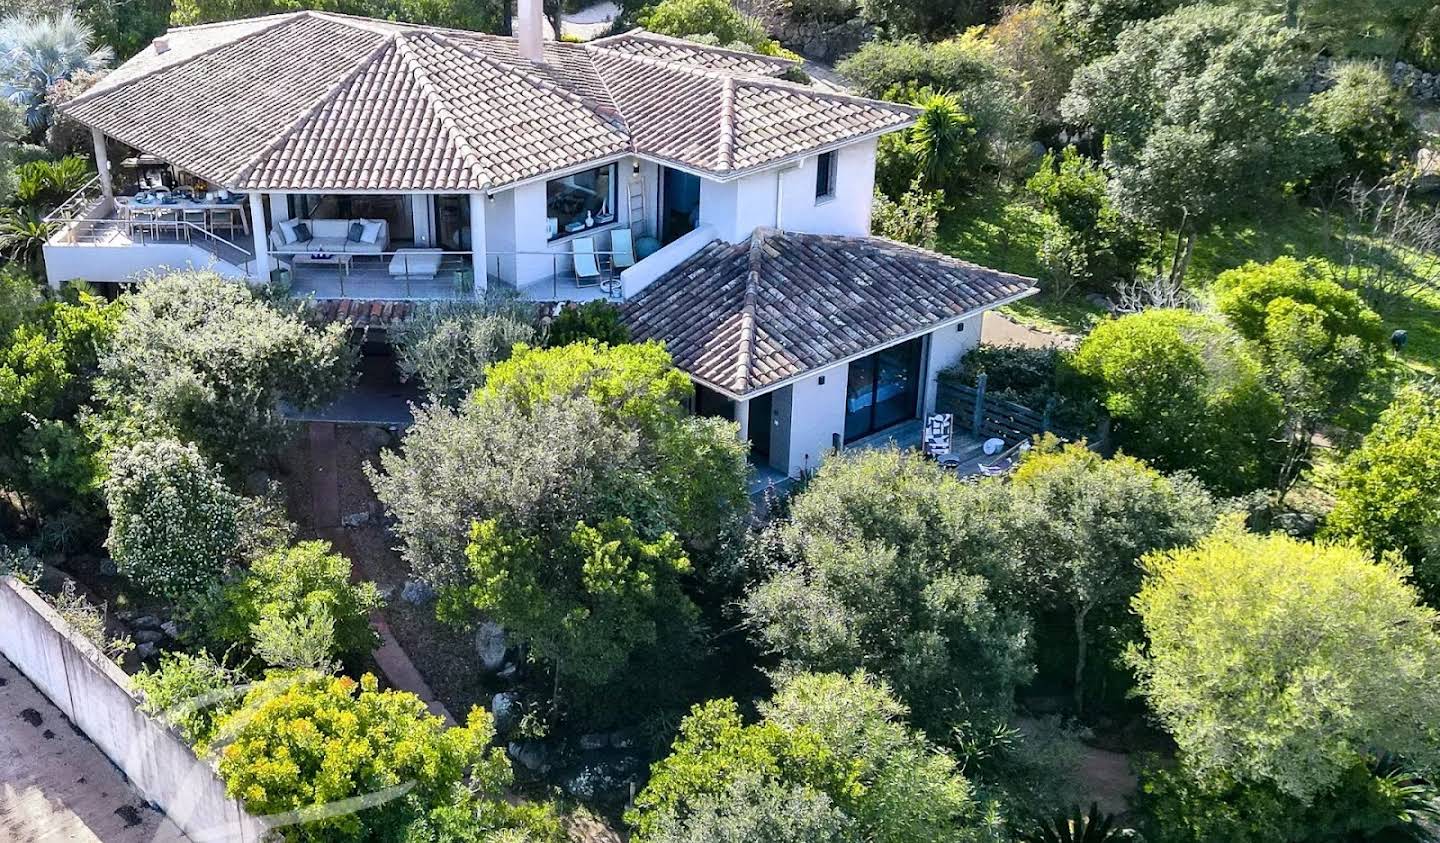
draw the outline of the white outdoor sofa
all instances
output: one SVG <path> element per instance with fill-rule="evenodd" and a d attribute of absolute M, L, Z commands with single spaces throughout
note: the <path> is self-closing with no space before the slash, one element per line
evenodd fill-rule
<path fill-rule="evenodd" d="M 338 254 L 379 256 L 386 253 L 389 245 L 388 224 L 383 220 L 314 219 L 285 221 L 272 227 L 269 237 L 272 251 L 276 254 L 302 257 L 313 255 L 333 255 Z M 362 240 L 358 242 L 348 239 L 352 223 L 379 223 L 374 241 Z M 311 234 L 311 239 L 303 241 L 289 241 L 282 227 L 285 223 L 302 223 L 307 226 Z"/>

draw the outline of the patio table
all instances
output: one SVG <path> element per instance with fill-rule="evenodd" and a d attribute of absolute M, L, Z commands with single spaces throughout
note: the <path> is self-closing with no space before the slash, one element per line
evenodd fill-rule
<path fill-rule="evenodd" d="M 150 216 L 157 219 L 164 214 L 179 215 L 186 211 L 203 211 L 208 212 L 218 210 L 237 212 L 243 231 L 249 235 L 250 229 L 246 203 L 234 201 L 214 201 L 187 199 L 177 199 L 171 202 L 145 201 L 138 201 L 132 197 L 118 197 L 115 202 L 130 215 Z"/>

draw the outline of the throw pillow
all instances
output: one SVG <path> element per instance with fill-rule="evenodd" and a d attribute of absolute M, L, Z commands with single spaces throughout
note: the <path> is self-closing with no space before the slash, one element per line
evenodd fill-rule
<path fill-rule="evenodd" d="M 375 244 L 378 240 L 382 225 L 379 221 L 366 221 L 363 223 L 363 229 L 361 241 L 367 244 Z"/>
<path fill-rule="evenodd" d="M 296 231 L 296 227 L 300 224 L 300 220 L 285 220 L 278 224 L 281 234 L 284 239 L 285 244 L 292 244 L 297 242 Z"/>
<path fill-rule="evenodd" d="M 350 224 L 347 238 L 349 242 L 357 243 L 362 242 L 364 227 L 362 223 L 357 221 Z"/>
<path fill-rule="evenodd" d="M 302 243 L 309 242 L 313 238 L 308 226 L 304 223 L 297 223 L 294 227 L 295 242 Z"/>

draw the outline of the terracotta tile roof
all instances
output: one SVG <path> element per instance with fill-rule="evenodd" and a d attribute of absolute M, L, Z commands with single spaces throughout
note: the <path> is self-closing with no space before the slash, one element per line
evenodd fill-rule
<path fill-rule="evenodd" d="M 299 12 L 167 32 L 168 51 L 157 53 L 153 44 L 64 110 L 78 121 L 208 179 L 240 190 L 487 190 L 626 154 L 654 157 L 726 178 L 791 157 L 902 127 L 913 120 L 914 109 L 835 94 L 769 78 L 791 66 L 791 62 L 635 32 L 589 44 L 545 43 L 543 64 L 522 59 L 514 38 L 311 12 Z"/>
<path fill-rule="evenodd" d="M 940 324 L 1035 292 L 1034 279 L 997 271 L 882 238 L 801 234 L 760 228 L 746 242 L 731 244 L 716 241 L 658 280 L 622 306 L 623 317 L 636 340 L 664 340 L 678 366 L 700 382 L 734 396 L 743 396 L 925 331 Z"/>
<path fill-rule="evenodd" d="M 327 322 L 342 322 L 353 328 L 383 328 L 393 321 L 409 317 L 415 308 L 416 302 L 400 301 L 377 301 L 342 299 L 328 299 L 315 302 L 314 311 L 320 320 Z"/>
<path fill-rule="evenodd" d="M 704 69 L 730 73 L 769 77 L 778 76 L 801 64 L 793 60 L 715 47 L 635 29 L 625 33 L 589 42 L 591 47 L 602 47 L 608 50 Z"/>

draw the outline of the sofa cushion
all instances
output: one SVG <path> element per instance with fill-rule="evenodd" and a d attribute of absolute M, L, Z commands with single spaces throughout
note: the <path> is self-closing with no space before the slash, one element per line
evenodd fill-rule
<path fill-rule="evenodd" d="M 351 243 L 361 243 L 365 227 L 363 223 L 358 221 L 352 221 L 348 227 L 347 236 L 347 240 Z"/>
<path fill-rule="evenodd" d="M 359 240 L 366 244 L 374 245 L 378 243 L 379 237 L 383 227 L 383 222 L 372 220 L 365 220 L 362 224 L 362 231 Z M 352 240 L 355 239 L 352 235 Z"/>
<path fill-rule="evenodd" d="M 278 227 L 284 243 L 288 245 L 298 242 L 297 227 L 306 221 L 294 219 L 279 221 Z"/>
<path fill-rule="evenodd" d="M 333 238 L 343 240 L 347 239 L 348 232 L 351 220 L 341 219 L 317 219 L 309 221 L 313 235 L 318 238 Z"/>
<path fill-rule="evenodd" d="M 312 236 L 309 228 L 305 223 L 301 222 L 294 226 L 293 231 L 296 243 L 305 243 L 312 240 Z"/>

